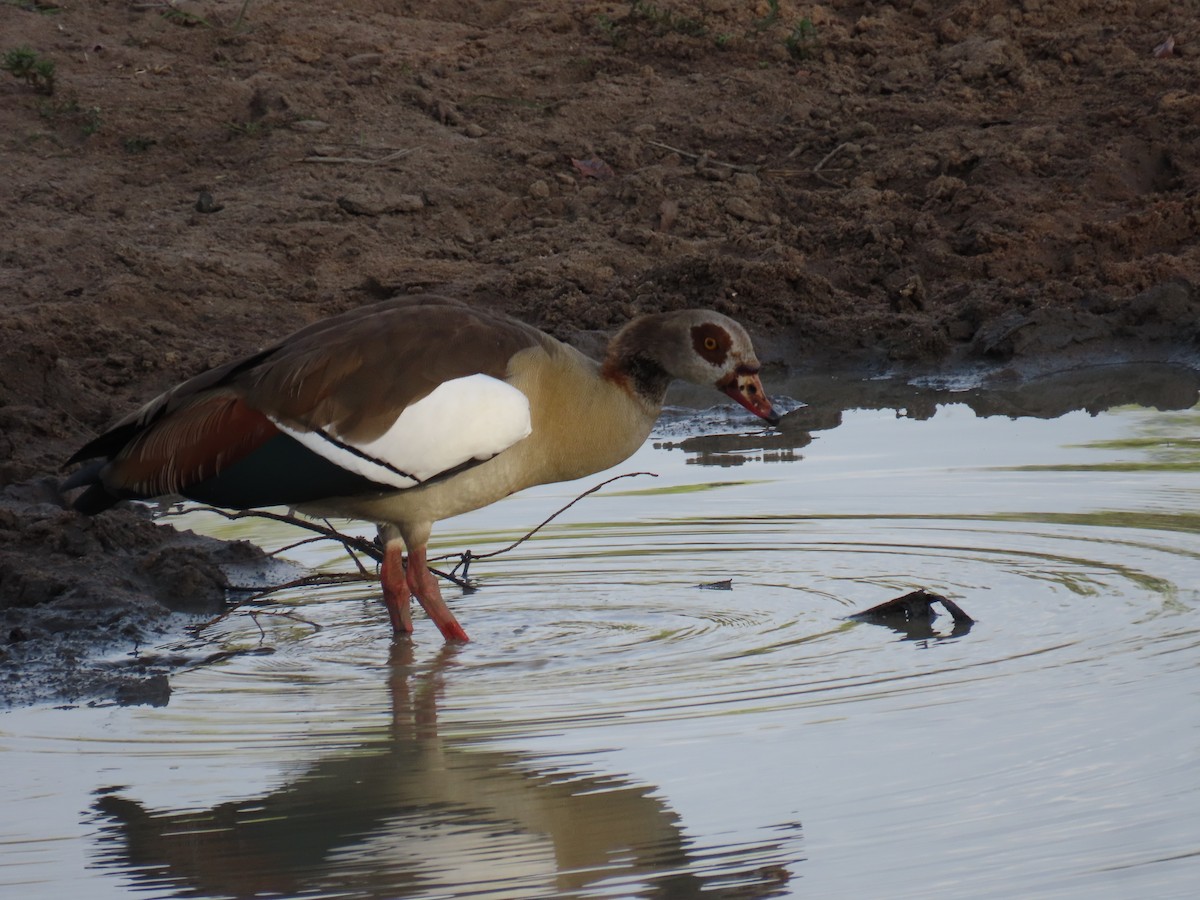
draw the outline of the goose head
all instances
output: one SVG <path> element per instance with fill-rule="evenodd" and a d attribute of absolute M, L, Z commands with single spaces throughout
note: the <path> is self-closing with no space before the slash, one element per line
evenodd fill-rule
<path fill-rule="evenodd" d="M 711 385 L 772 425 L 777 424 L 780 419 L 762 385 L 759 374 L 761 367 L 749 336 L 739 323 L 712 310 L 684 310 L 638 317 L 619 332 L 610 345 L 605 364 L 605 371 L 628 378 L 636 391 L 653 402 L 660 403 L 671 380 L 676 378 L 700 385 Z"/>

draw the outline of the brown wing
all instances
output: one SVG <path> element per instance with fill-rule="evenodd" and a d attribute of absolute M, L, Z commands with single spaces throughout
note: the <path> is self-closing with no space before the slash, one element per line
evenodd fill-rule
<path fill-rule="evenodd" d="M 508 317 L 446 298 L 422 297 L 386 301 L 314 323 L 267 349 L 199 375 L 164 393 L 83 447 L 68 462 L 100 458 L 108 464 L 93 464 L 67 479 L 63 488 L 96 485 L 85 505 L 98 510 L 122 497 L 188 493 L 190 487 L 216 479 L 280 434 L 272 419 L 294 430 L 332 432 L 353 443 L 368 442 L 387 430 L 407 405 L 425 396 L 446 380 L 481 373 L 505 379 L 510 358 L 520 350 L 553 340 Z M 297 481 L 317 478 L 307 460 L 295 467 Z M 341 477 L 322 461 L 324 483 L 334 483 Z M 274 484 L 281 497 L 292 496 L 288 484 Z M 288 477 L 271 473 L 277 482 Z M 224 481 L 239 477 L 234 471 Z"/>
<path fill-rule="evenodd" d="M 403 410 L 448 380 L 481 373 L 500 379 L 507 378 L 510 359 L 520 350 L 551 340 L 536 330 L 505 316 L 434 298 L 407 302 L 384 302 L 289 337 L 269 359 L 236 380 L 248 403 L 294 428 L 330 430 L 354 443 L 368 442 L 385 432 Z"/>

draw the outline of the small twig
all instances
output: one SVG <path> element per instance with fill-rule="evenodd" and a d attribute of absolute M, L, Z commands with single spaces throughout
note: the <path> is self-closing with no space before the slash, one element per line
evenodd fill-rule
<path fill-rule="evenodd" d="M 320 525 L 293 515 L 286 515 L 260 510 L 247 510 L 231 511 L 212 506 L 203 505 L 194 507 L 186 507 L 180 510 L 166 512 L 166 516 L 180 515 L 193 511 L 211 512 L 230 520 L 234 520 L 251 517 L 263 518 L 310 530 L 325 538 L 339 542 L 348 550 L 354 549 L 369 556 L 377 562 L 383 562 L 383 551 L 372 541 L 358 536 L 346 535 L 327 525 Z"/>
<path fill-rule="evenodd" d="M 352 548 L 346 545 L 344 545 L 348 555 L 355 565 L 358 570 L 360 575 L 365 579 L 372 577 L 356 554 Z"/>
<path fill-rule="evenodd" d="M 302 617 L 292 612 L 267 610 L 263 611 L 256 610 L 252 610 L 247 613 L 254 621 L 259 630 L 263 640 L 265 640 L 265 632 L 257 618 L 262 615 L 271 616 L 288 619 L 310 627 L 317 631 L 323 631 L 323 626 L 318 623 Z"/>
<path fill-rule="evenodd" d="M 455 569 L 448 572 L 429 566 L 428 568 L 430 572 L 440 577 L 449 581 L 465 591 L 469 592 L 473 592 L 475 588 L 465 579 L 465 576 L 459 576 L 455 574 Z"/>
<path fill-rule="evenodd" d="M 307 583 L 336 583 L 356 579 L 336 576 L 314 576 L 313 579 L 299 579 L 293 582 L 268 588 L 203 623 L 188 627 L 187 630 L 194 638 L 199 639 L 201 634 L 215 625 L 226 620 L 235 614 L 243 612 L 245 605 L 276 591 Z M 260 645 L 265 638 L 265 631 L 257 617 L 261 615 L 268 615 L 290 619 L 310 627 L 317 631 L 323 630 L 323 626 L 318 623 L 300 616 L 293 612 L 273 610 L 244 610 L 254 622 L 260 633 Z M 181 649 L 184 645 L 179 645 L 174 649 Z M 315 578 L 325 579 L 319 582 Z M 215 657 L 208 660 L 212 662 Z"/>
<path fill-rule="evenodd" d="M 556 511 L 524 535 L 506 547 L 484 554 L 470 554 L 470 560 L 486 559 L 508 552 L 526 541 L 564 512 L 586 497 L 596 492 L 611 483 L 624 478 L 646 475 L 653 477 L 658 477 L 656 473 L 648 472 L 632 472 L 615 476 L 604 481 L 587 490 Z M 463 554 L 447 554 L 434 559 L 448 559 L 457 556 L 462 558 Z"/>
<path fill-rule="evenodd" d="M 322 521 L 327 529 L 333 534 L 338 535 L 337 539 L 341 542 L 349 557 L 354 563 L 360 574 L 366 578 L 371 577 L 366 568 L 361 562 L 354 551 L 354 547 L 350 545 L 336 529 L 332 526 L 327 518 L 323 518 Z M 382 555 L 375 560 L 382 563 Z M 377 543 L 371 542 L 369 546 L 376 547 Z"/>
<path fill-rule="evenodd" d="M 408 148 L 396 151 L 383 157 L 373 159 L 358 157 L 342 157 L 318 155 L 312 155 L 302 158 L 300 162 L 311 163 L 344 164 L 379 165 L 392 161 L 415 151 L 416 148 Z"/>
<path fill-rule="evenodd" d="M 833 186 L 840 187 L 844 187 L 844 185 L 830 179 L 820 173 L 820 170 L 836 155 L 841 151 L 848 146 L 849 142 L 842 142 L 836 146 L 812 168 L 811 173 L 820 180 Z"/>
<path fill-rule="evenodd" d="M 254 588 L 239 586 L 231 586 L 229 590 L 237 592 L 245 591 L 252 592 L 250 596 L 241 601 L 240 605 L 244 605 L 257 602 L 271 594 L 297 587 L 324 586 L 377 580 L 371 573 L 356 573 L 323 573 L 306 576 L 282 583 L 263 588 Z"/>
<path fill-rule="evenodd" d="M 458 563 L 456 563 L 450 574 L 453 576 L 457 573 L 460 566 L 462 567 L 462 573 L 461 577 L 464 581 L 468 581 L 468 570 L 471 562 L 475 559 L 473 552 L 469 548 L 460 554 L 460 558 Z"/>
<path fill-rule="evenodd" d="M 313 535 L 315 536 L 305 538 L 283 546 L 269 552 L 267 555 L 271 557 L 275 557 L 302 546 L 328 539 L 323 535 Z"/>
<path fill-rule="evenodd" d="M 658 141 L 648 140 L 648 144 L 680 155 L 686 158 L 698 161 L 703 160 L 712 165 L 728 168 L 734 171 L 756 174 L 761 170 L 760 166 L 734 164 L 711 158 L 706 155 L 692 153 Z"/>
<path fill-rule="evenodd" d="M 166 512 L 164 516 L 175 516 L 194 511 L 210 512 L 230 520 L 255 517 L 279 522 L 315 532 L 317 537 L 296 542 L 283 549 L 293 548 L 316 540 L 327 539 L 340 543 L 359 569 L 358 574 L 346 573 L 326 573 L 307 576 L 263 589 L 231 587 L 231 590 L 252 590 L 257 591 L 242 603 L 250 603 L 276 592 L 296 587 L 336 584 L 378 580 L 376 576 L 367 571 L 355 554 L 356 550 L 368 556 L 378 563 L 382 563 L 384 553 L 375 541 L 339 532 L 325 520 L 320 524 L 289 514 L 285 515 L 261 510 L 232 511 L 206 505 L 200 505 Z M 526 541 L 575 504 L 617 480 L 643 475 L 658 477 L 654 472 L 633 472 L 614 476 L 588 489 L 557 510 L 521 537 L 504 548 L 482 554 L 475 554 L 471 550 L 434 557 L 430 561 L 458 558 L 459 561 L 449 573 L 430 566 L 430 571 L 464 589 L 471 589 L 466 573 L 473 560 L 491 558 L 510 551 Z M 462 574 L 457 574 L 461 566 Z"/>
<path fill-rule="evenodd" d="M 251 619 L 260 632 L 260 637 L 259 641 L 260 647 L 265 641 L 266 637 L 265 630 L 259 621 L 256 611 L 250 611 L 249 615 Z"/>

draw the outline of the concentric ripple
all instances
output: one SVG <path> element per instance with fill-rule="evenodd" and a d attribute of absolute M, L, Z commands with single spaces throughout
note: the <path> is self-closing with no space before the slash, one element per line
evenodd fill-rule
<path fill-rule="evenodd" d="M 645 718 L 663 722 L 728 713 L 783 714 L 792 709 L 916 691 L 938 692 L 981 679 L 1001 679 L 1040 667 L 1063 669 L 1125 654 L 1163 653 L 1190 646 L 1198 560 L 1195 537 L 1184 522 L 1159 518 L 1148 528 L 1038 521 L 1035 515 L 1006 513 L 987 516 L 736 516 L 551 527 L 506 557 L 476 568 L 479 590 L 449 600 L 475 640 L 455 654 L 447 707 L 487 712 L 484 730 L 511 735 Z M 243 660 L 238 676 L 293 680 L 290 664 L 339 671 L 326 688 L 354 693 L 362 688 L 342 670 L 349 665 L 369 674 L 387 651 L 374 591 L 309 593 L 301 600 L 304 617 L 323 627 L 307 634 L 291 620 L 281 619 L 283 655 Z M 968 635 L 954 635 L 949 617 L 938 619 L 920 640 L 893 642 L 910 636 L 847 621 L 847 615 L 918 587 L 951 596 L 978 621 Z M 432 662 L 440 644 L 428 623 L 419 618 L 414 653 Z M 917 654 L 941 642 L 935 668 Z M 289 634 L 302 646 L 287 648 Z"/>

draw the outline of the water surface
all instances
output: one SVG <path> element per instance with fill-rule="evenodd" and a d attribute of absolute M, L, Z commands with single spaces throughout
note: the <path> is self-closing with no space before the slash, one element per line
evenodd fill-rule
<path fill-rule="evenodd" d="M 414 639 L 392 642 L 375 588 L 363 583 L 283 592 L 207 625 L 183 650 L 230 654 L 175 676 L 165 708 L 18 709 L 0 716 L 0 888 L 16 897 L 168 897 L 1191 897 L 1200 875 L 1200 719 L 1196 673 L 1200 660 L 1200 418 L 1193 375 L 1166 368 L 1076 372 L 1027 386 L 796 381 L 785 392 L 813 402 L 770 433 L 726 411 L 678 412 L 622 470 L 658 473 L 613 482 L 511 552 L 472 564 L 477 592 L 446 591 L 473 643 L 451 648 L 419 613 Z M 603 476 L 545 487 L 440 526 L 434 553 L 502 548 Z M 899 630 L 847 620 L 850 614 L 920 587 L 951 597 L 977 620 L 966 630 L 947 619 Z M 191 525 L 280 547 L 295 539 L 273 525 L 192 516 Z M 351 571 L 340 549 L 320 543 L 287 552 L 305 565 Z"/>

